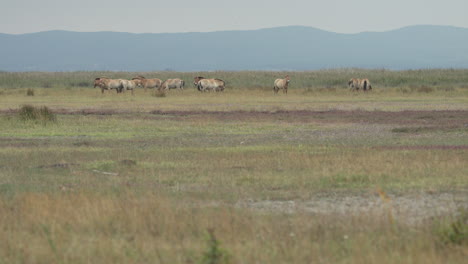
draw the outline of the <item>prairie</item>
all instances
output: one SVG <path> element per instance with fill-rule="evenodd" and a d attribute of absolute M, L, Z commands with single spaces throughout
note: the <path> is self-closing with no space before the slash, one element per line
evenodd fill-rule
<path fill-rule="evenodd" d="M 66 73 L 0 73 L 0 263 L 333 263 L 464 263 L 468 254 L 468 77 L 466 70 L 432 70 L 397 72 L 344 69 L 313 72 L 289 73 L 291 80 L 289 95 L 274 95 L 272 88 L 273 77 L 287 75 L 281 72 L 144 73 L 88 72 Z M 163 98 L 140 88 L 133 95 L 104 92 L 92 88 L 93 77 L 104 75 L 117 78 L 130 78 L 138 74 L 147 76 L 182 77 L 186 82 L 185 91 L 168 91 Z M 227 80 L 228 86 L 223 93 L 198 93 L 189 81 L 196 75 L 216 76 Z M 345 85 L 348 78 L 355 75 L 365 75 L 372 81 L 374 90 L 367 93 L 350 92 Z M 49 108 L 55 119 L 21 120 L 20 112 L 24 105 Z"/>

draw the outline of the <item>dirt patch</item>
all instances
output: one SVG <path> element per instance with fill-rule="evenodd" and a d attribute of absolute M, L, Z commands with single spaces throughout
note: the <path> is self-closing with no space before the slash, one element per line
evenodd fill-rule
<path fill-rule="evenodd" d="M 402 131 L 407 127 L 420 127 L 427 130 L 434 130 L 434 127 L 449 129 L 468 128 L 468 110 L 419 111 L 404 111 L 394 112 L 390 111 L 336 110 L 322 111 L 300 110 L 287 111 L 283 110 L 273 111 L 244 111 L 240 110 L 232 111 L 169 111 L 155 110 L 149 112 L 150 116 L 141 116 L 144 118 L 161 119 L 160 118 L 180 120 L 202 120 L 211 119 L 225 122 L 240 121 L 276 121 L 296 123 L 356 123 L 379 124 L 388 124 L 404 126 Z M 134 118 L 135 112 L 130 110 L 98 109 L 80 109 L 76 110 L 62 109 L 53 109 L 54 114 L 73 115 L 97 115 L 101 116 L 112 115 L 116 115 L 124 117 Z M 0 111 L 1 114 L 14 114 L 18 112 L 17 108 Z"/>
<path fill-rule="evenodd" d="M 284 213 L 305 213 L 323 215 L 357 216 L 368 215 L 372 216 L 379 215 L 386 217 L 390 217 L 397 221 L 404 223 L 413 225 L 437 217 L 449 215 L 457 213 L 459 209 L 468 209 L 468 192 L 462 192 L 458 193 L 438 193 L 434 194 L 428 193 L 397 195 L 390 195 L 388 200 L 383 200 L 377 195 L 319 195 L 309 200 L 303 201 L 297 201 L 293 200 L 287 201 L 244 201 L 236 203 L 236 207 L 249 208 L 262 211 Z"/>
<path fill-rule="evenodd" d="M 466 150 L 468 149 L 468 145 L 405 145 L 403 146 L 382 146 L 374 147 L 378 149 L 399 150 Z"/>

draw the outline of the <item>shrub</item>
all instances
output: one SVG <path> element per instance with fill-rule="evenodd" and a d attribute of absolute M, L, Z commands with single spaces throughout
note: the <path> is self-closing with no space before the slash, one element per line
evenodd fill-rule
<path fill-rule="evenodd" d="M 37 118 L 37 112 L 35 107 L 30 105 L 24 105 L 20 108 L 19 115 L 20 119 L 25 120 L 36 120 Z"/>
<path fill-rule="evenodd" d="M 30 88 L 28 88 L 26 92 L 26 95 L 29 96 L 34 96 L 34 89 Z"/>
<path fill-rule="evenodd" d="M 223 249 L 220 247 L 220 243 L 217 239 L 214 233 L 214 229 L 209 229 L 208 232 L 209 237 L 208 238 L 208 246 L 207 250 L 203 254 L 201 259 L 199 263 L 204 264 L 214 264 L 229 263 L 229 256 L 227 252 Z"/>
<path fill-rule="evenodd" d="M 32 120 L 36 120 L 44 122 L 54 122 L 56 121 L 56 117 L 54 113 L 49 110 L 46 106 L 43 106 L 39 108 L 37 108 L 31 105 L 24 105 L 20 108 L 19 113 L 19 118 L 24 121 Z"/>
<path fill-rule="evenodd" d="M 458 244 L 456 245 L 468 244 L 468 211 L 465 209 L 459 211 L 458 215 L 449 221 L 443 221 L 438 223 L 435 228 L 435 232 L 439 237 L 442 243 L 447 244 Z"/>

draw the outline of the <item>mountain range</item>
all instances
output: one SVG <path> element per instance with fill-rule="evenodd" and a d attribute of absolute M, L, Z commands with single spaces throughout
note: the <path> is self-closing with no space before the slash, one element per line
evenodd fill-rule
<path fill-rule="evenodd" d="M 468 68 L 468 29 L 448 26 L 428 26 L 412 26 L 385 32 L 367 32 L 352 34 L 341 34 L 303 26 L 290 26 L 255 30 L 181 33 L 152 33 L 94 32 L 51 31 L 23 34 L 0 34 L 0 71 L 166 71 L 265 70 L 286 70 L 297 71 L 336 68 L 381 68 L 398 70 L 409 69 L 444 68 Z"/>

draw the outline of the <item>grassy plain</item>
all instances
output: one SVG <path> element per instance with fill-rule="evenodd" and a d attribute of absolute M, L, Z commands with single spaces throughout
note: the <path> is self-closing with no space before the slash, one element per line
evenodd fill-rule
<path fill-rule="evenodd" d="M 182 73 L 0 73 L 0 221 L 0 263 L 211 263 L 315 263 L 464 263 L 468 255 L 468 164 L 468 72 L 464 70 L 434 70 L 397 72 L 346 69 L 314 72 L 290 73 L 292 80 L 289 95 L 273 95 L 269 80 L 289 73 L 256 72 Z M 150 91 L 137 90 L 136 95 L 102 92 L 90 86 L 94 77 L 105 75 L 116 78 L 130 78 L 137 74 L 159 78 L 183 77 L 187 84 L 185 91 L 170 91 L 163 97 L 154 97 Z M 227 79 L 228 85 L 224 93 L 198 93 L 189 83 L 196 74 Z M 21 105 L 46 106 L 56 115 L 56 121 L 46 122 L 20 119 L 18 113 Z M 345 81 L 356 74 L 370 78 L 375 89 L 368 94 L 348 92 Z M 221 245 L 209 244 L 210 231 Z M 27 96 L 27 89 L 34 89 L 34 96 Z"/>

